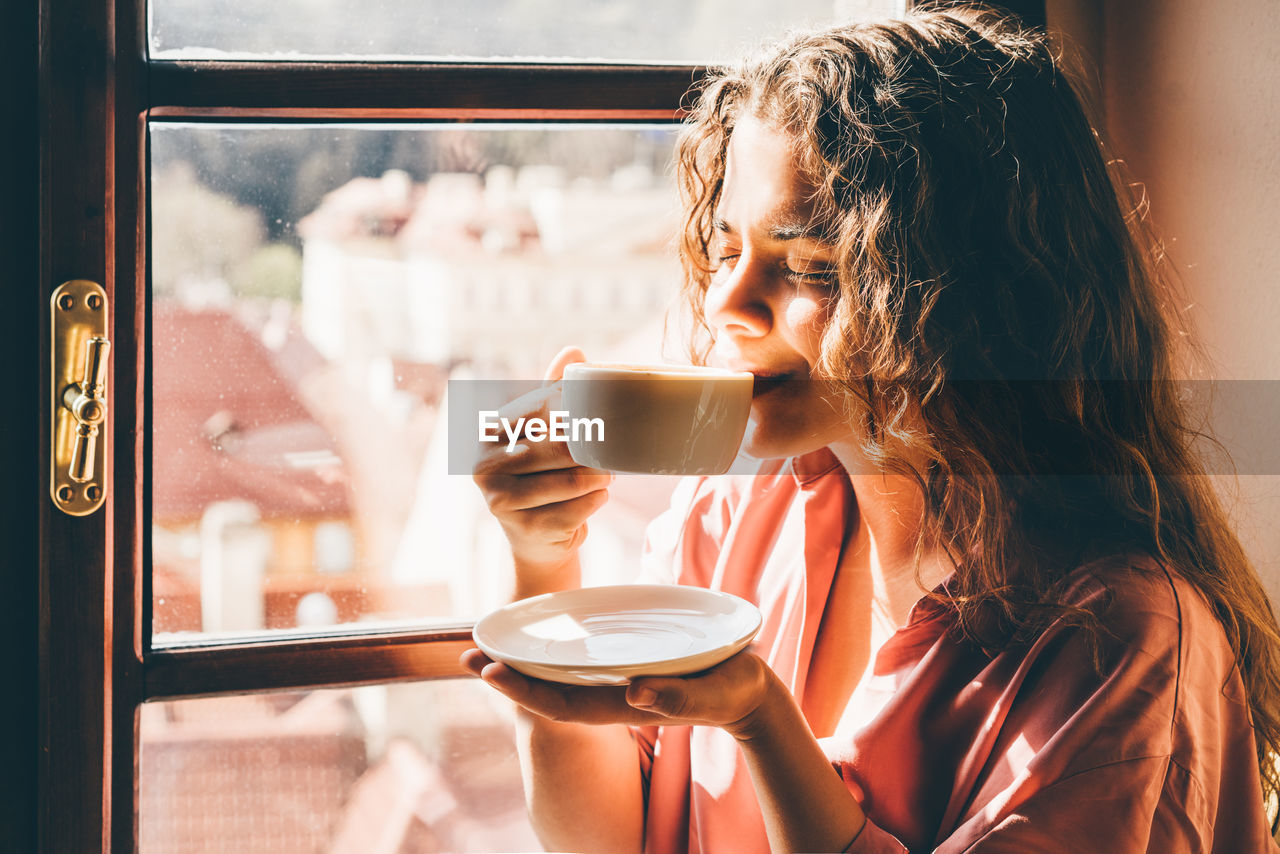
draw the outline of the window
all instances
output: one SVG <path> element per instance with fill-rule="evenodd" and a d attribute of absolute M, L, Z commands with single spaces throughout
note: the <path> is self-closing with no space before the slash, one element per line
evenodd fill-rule
<path fill-rule="evenodd" d="M 420 623 L 429 617 L 468 621 L 504 602 L 510 585 L 501 532 L 467 477 L 447 417 L 460 385 L 536 379 L 564 342 L 576 342 L 597 359 L 659 358 L 665 308 L 676 294 L 676 192 L 671 180 L 672 124 L 576 123 L 246 124 L 157 120 L 150 123 L 152 380 L 151 563 L 154 646 L 171 647 L 246 629 L 286 630 L 330 615 L 334 625 Z M 600 581 L 627 581 L 625 554 L 639 554 L 644 521 L 666 506 L 664 496 L 636 476 L 617 483 L 611 504 L 594 519 L 587 571 Z M 579 280 L 587 284 L 556 307 L 541 298 Z M 621 311 L 624 293 L 640 308 Z"/>
<path fill-rule="evenodd" d="M 12 682 L 37 699 L 14 738 L 24 752 L 38 743 L 38 767 L 4 804 L 29 831 L 15 851 L 198 851 L 202 833 L 271 849 L 340 850 L 372 821 L 401 828 L 400 844 L 483 850 L 528 848 L 503 712 L 456 665 L 473 619 L 502 587 L 460 573 L 503 550 L 488 533 L 441 547 L 442 529 L 414 524 L 458 505 L 447 484 L 470 480 L 432 467 L 430 431 L 449 372 L 463 363 L 478 377 L 529 377 L 572 332 L 590 350 L 647 355 L 655 337 L 626 338 L 637 316 L 660 317 L 674 279 L 670 242 L 669 148 L 682 97 L 706 60 L 787 22 L 882 13 L 896 3 L 815 0 L 806 11 L 773 3 L 734 3 L 583 3 L 580 17 L 528 3 L 496 3 L 484 21 L 438 18 L 477 4 L 375 3 L 354 18 L 337 3 L 240 4 L 212 17 L 203 3 L 44 0 L 4 33 L 19 97 L 12 137 L 42 165 L 4 166 L 7 195 L 40 208 L 42 226 L 5 220 L 3 247 L 17 281 L 39 282 L 38 319 L 11 311 L 12 399 L 40 401 L 39 432 L 19 418 L 12 461 L 20 501 L 48 493 L 48 391 L 32 387 L 48 356 L 49 293 L 63 280 L 92 279 L 106 287 L 112 316 L 107 505 L 93 516 L 66 517 L 46 499 L 11 514 L 15 563 L 41 568 L 15 579 L 6 629 L 19 662 Z M 618 566 L 663 495 L 647 481 L 596 542 L 601 566 Z M 262 811 L 261 793 L 297 786 L 298 812 Z M 478 798 L 506 804 L 503 822 L 479 826 L 469 811 Z M 760 31 L 728 33 L 723 21 L 758 22 Z M 530 324 L 536 314 L 579 326 Z M 248 774 L 259 789 L 228 785 Z"/>

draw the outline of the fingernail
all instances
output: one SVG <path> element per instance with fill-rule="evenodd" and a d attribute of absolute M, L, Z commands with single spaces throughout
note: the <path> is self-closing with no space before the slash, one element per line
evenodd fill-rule
<path fill-rule="evenodd" d="M 639 688 L 634 694 L 631 703 L 634 706 L 642 706 L 649 707 L 654 705 L 658 697 L 657 692 L 650 688 Z"/>

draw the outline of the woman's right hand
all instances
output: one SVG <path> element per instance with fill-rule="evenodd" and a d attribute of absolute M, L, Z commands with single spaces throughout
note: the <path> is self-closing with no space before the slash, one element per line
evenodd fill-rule
<path fill-rule="evenodd" d="M 505 442 L 485 444 L 472 474 L 494 516 L 498 519 L 512 548 L 517 576 L 517 594 L 521 596 L 578 586 L 577 552 L 586 535 L 586 520 L 607 502 L 607 488 L 614 478 L 609 472 L 579 465 L 572 460 L 565 442 L 551 441 L 532 442 L 522 437 L 510 453 Z M 585 360 L 583 352 L 574 346 L 561 350 L 547 369 L 543 387 L 508 403 L 498 414 L 513 424 L 520 417 L 548 418 L 551 401 L 559 399 L 559 381 L 566 365 Z"/>

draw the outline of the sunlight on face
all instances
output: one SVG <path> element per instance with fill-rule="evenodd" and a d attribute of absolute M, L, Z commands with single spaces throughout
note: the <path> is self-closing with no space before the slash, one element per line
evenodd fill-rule
<path fill-rule="evenodd" d="M 723 192 L 715 217 L 719 266 L 707 291 L 706 314 L 716 336 L 713 362 L 757 375 L 751 423 L 743 450 L 759 459 L 792 456 L 852 438 L 832 385 L 815 380 L 814 371 L 820 357 L 822 335 L 830 318 L 837 290 L 834 247 L 815 222 L 816 187 L 798 170 L 790 136 L 758 120 L 746 116 L 738 122 L 730 139 Z"/>

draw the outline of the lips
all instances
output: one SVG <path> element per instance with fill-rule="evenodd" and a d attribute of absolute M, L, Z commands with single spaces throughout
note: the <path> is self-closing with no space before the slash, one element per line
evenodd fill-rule
<path fill-rule="evenodd" d="M 720 358 L 713 361 L 714 365 L 733 371 L 749 373 L 753 375 L 753 399 L 770 393 L 789 383 L 803 379 L 808 376 L 807 365 L 798 365 L 792 370 L 773 368 L 754 365 L 742 359 L 725 354 Z"/>
<path fill-rule="evenodd" d="M 758 397 L 768 393 L 782 386 L 792 377 L 792 373 L 782 372 L 772 372 L 753 370 L 754 379 L 753 390 L 753 397 Z"/>

